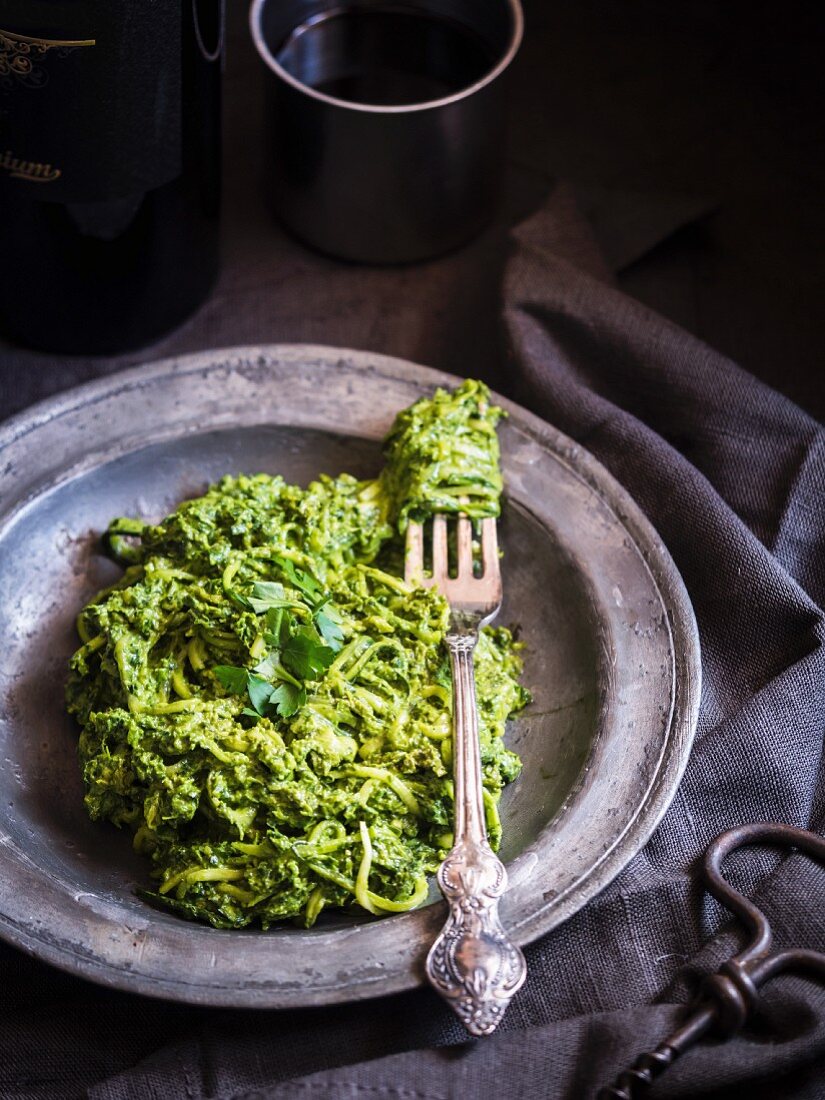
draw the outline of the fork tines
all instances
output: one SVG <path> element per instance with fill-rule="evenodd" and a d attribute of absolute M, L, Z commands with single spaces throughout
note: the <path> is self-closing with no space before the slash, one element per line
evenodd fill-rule
<path fill-rule="evenodd" d="M 461 604 L 479 605 L 497 603 L 501 597 L 501 590 L 496 521 L 493 517 L 481 519 L 481 549 L 480 572 L 477 576 L 474 567 L 472 522 L 465 514 L 459 514 L 456 520 L 456 576 L 450 576 L 448 549 L 448 517 L 438 513 L 432 520 L 432 570 L 429 576 L 425 573 L 424 554 L 424 530 L 422 524 L 410 522 L 407 529 L 405 565 L 405 581 L 428 587 L 437 587 L 452 605 Z"/>

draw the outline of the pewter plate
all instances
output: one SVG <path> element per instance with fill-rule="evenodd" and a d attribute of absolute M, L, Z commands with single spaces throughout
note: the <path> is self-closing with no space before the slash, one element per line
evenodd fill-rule
<path fill-rule="evenodd" d="M 99 552 L 99 534 L 115 514 L 156 518 L 224 473 L 268 471 L 304 483 L 321 471 L 374 475 L 380 464 L 379 441 L 398 410 L 454 378 L 397 359 L 321 347 L 289 345 L 216 351 L 121 373 L 45 402 L 0 428 L 0 760 L 0 933 L 12 943 L 53 964 L 111 986 L 191 1003 L 251 1007 L 316 1005 L 386 994 L 420 984 L 426 951 L 445 915 L 438 898 L 419 911 L 378 920 L 332 918 L 313 930 L 217 931 L 153 910 L 133 894 L 146 880 L 146 864 L 132 853 L 128 835 L 86 818 L 75 752 L 77 732 L 63 711 L 62 694 L 67 660 L 75 645 L 73 617 L 85 601 L 118 572 Z M 682 581 L 657 535 L 627 493 L 587 452 L 528 412 L 502 400 L 510 415 L 500 427 L 507 499 L 502 528 L 506 601 L 500 622 L 519 624 L 526 644 L 526 679 L 535 701 L 508 731 L 509 744 L 524 758 L 524 772 L 503 796 L 504 848 L 512 883 L 501 912 L 516 941 L 526 944 L 559 924 L 600 891 L 644 845 L 676 791 L 690 748 L 698 710 L 700 667 L 696 625 Z"/>

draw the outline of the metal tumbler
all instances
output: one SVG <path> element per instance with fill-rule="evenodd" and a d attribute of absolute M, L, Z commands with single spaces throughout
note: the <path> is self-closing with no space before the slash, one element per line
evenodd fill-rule
<path fill-rule="evenodd" d="M 371 263 L 402 263 L 433 257 L 467 242 L 492 220 L 498 208 L 505 158 L 507 104 L 506 77 L 523 35 L 523 16 L 518 0 L 253 0 L 250 17 L 253 40 L 267 67 L 267 128 L 270 192 L 277 213 L 288 228 L 311 247 L 340 258 Z"/>

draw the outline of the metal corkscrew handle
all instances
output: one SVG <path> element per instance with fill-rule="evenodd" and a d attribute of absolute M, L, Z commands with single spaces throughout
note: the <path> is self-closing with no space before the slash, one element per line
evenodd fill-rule
<path fill-rule="evenodd" d="M 741 1029 L 756 1008 L 759 987 L 779 973 L 791 970 L 825 982 L 825 954 L 805 949 L 793 949 L 771 954 L 772 934 L 768 920 L 755 904 L 732 887 L 722 876 L 721 865 L 726 856 L 742 846 L 760 843 L 795 848 L 825 865 L 825 839 L 817 834 L 787 825 L 771 823 L 753 823 L 730 829 L 713 840 L 705 855 L 704 874 L 708 891 L 741 920 L 752 935 L 746 948 L 721 965 L 718 972 L 706 979 L 699 1000 L 684 1022 L 653 1051 L 643 1054 L 609 1086 L 599 1091 L 598 1100 L 639 1100 L 676 1058 L 708 1034 L 725 1040 Z"/>
<path fill-rule="evenodd" d="M 526 963 L 521 950 L 508 939 L 498 916 L 498 903 L 507 886 L 507 871 L 488 844 L 484 809 L 473 662 L 477 630 L 448 634 L 446 640 L 451 659 L 453 690 L 453 739 L 455 799 L 455 845 L 438 871 L 438 882 L 451 911 L 448 920 L 427 956 L 426 971 L 430 983 L 448 1002 L 468 1031 L 477 1037 L 489 1034 L 497 1027 L 511 999 L 526 979 Z"/>

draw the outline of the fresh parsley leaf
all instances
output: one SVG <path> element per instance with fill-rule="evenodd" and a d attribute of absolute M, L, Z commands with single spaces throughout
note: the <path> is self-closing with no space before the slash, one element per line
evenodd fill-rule
<path fill-rule="evenodd" d="M 277 582 L 256 582 L 253 586 L 252 595 L 259 599 L 268 599 L 281 600 L 285 599 L 285 590 L 283 585 Z"/>
<path fill-rule="evenodd" d="M 292 716 L 305 704 L 307 696 L 304 686 L 281 678 L 290 673 L 278 668 L 278 652 L 271 653 L 250 672 L 246 669 L 229 666 L 217 666 L 213 671 L 221 683 L 237 695 L 246 692 L 253 708 L 243 707 L 242 714 L 255 720 L 274 712 L 285 718 Z M 300 652 L 304 652 L 304 640 L 297 645 Z M 272 680 L 278 680 L 274 690 Z M 317 654 L 314 659 L 317 664 Z"/>
<path fill-rule="evenodd" d="M 292 561 L 286 558 L 275 557 L 276 563 L 293 587 L 300 591 L 315 605 L 324 600 L 324 590 L 316 578 L 309 572 L 296 566 Z"/>
<path fill-rule="evenodd" d="M 276 604 L 272 599 L 262 599 L 254 597 L 249 597 L 248 602 L 250 608 L 257 614 L 261 614 L 265 612 L 269 609 L 275 606 L 286 607 L 291 605 L 291 601 L 283 600 Z"/>
<path fill-rule="evenodd" d="M 248 597 L 248 604 L 256 614 L 261 614 L 271 609 L 277 609 L 295 606 L 296 600 L 287 598 L 283 585 L 275 582 L 258 582 L 253 587 L 252 596 Z"/>
<path fill-rule="evenodd" d="M 286 669 L 298 678 L 304 680 L 314 680 L 331 665 L 335 655 L 331 647 L 317 642 L 305 628 L 300 628 L 289 637 L 281 649 L 281 660 Z"/>
<path fill-rule="evenodd" d="M 337 611 L 327 603 L 323 610 L 317 611 L 314 617 L 315 626 L 326 644 L 336 653 L 341 650 L 344 640 L 344 634 L 341 628 L 341 623 Z"/>
<path fill-rule="evenodd" d="M 262 716 L 266 715 L 268 701 L 272 693 L 272 684 L 268 681 L 257 675 L 253 674 L 248 674 L 248 692 L 250 700 L 257 713 Z"/>
<path fill-rule="evenodd" d="M 257 665 L 255 666 L 253 671 L 265 679 L 271 681 L 277 678 L 277 672 L 279 661 L 279 654 L 277 650 L 273 650 Z"/>
<path fill-rule="evenodd" d="M 267 613 L 266 626 L 263 635 L 265 641 L 275 650 L 279 651 L 296 630 L 297 623 L 295 617 L 287 611 L 280 609 L 273 609 Z"/>
<path fill-rule="evenodd" d="M 307 695 L 304 687 L 299 687 L 287 682 L 282 682 L 272 693 L 269 700 L 271 706 L 275 707 L 278 715 L 284 718 L 290 717 L 294 714 L 306 703 Z"/>
<path fill-rule="evenodd" d="M 246 669 L 232 666 L 219 665 L 214 667 L 213 671 L 216 677 L 223 686 L 232 693 L 237 694 L 241 694 L 246 690 L 248 673 Z"/>
<path fill-rule="evenodd" d="M 278 648 L 288 635 L 291 616 L 286 615 L 283 608 L 271 608 L 266 611 L 265 619 L 264 640 L 271 646 Z M 284 624 L 287 629 L 283 631 Z"/>

